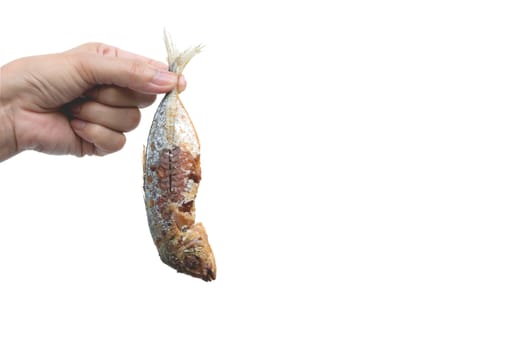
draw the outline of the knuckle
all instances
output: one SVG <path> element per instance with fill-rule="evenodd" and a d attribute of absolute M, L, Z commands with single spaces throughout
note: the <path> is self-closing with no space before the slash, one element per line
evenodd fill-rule
<path fill-rule="evenodd" d="M 147 107 L 153 104 L 155 101 L 157 97 L 156 95 L 151 95 L 147 94 L 146 96 L 145 94 L 138 104 L 138 107 L 141 108 Z"/>
<path fill-rule="evenodd" d="M 110 137 L 103 139 L 104 140 L 100 143 L 96 143 L 96 147 L 97 147 L 107 153 L 113 153 L 118 151 L 122 149 L 124 146 L 126 142 L 126 138 L 124 134 L 119 132 L 115 132 L 112 134 L 108 136 Z"/>
<path fill-rule="evenodd" d="M 98 42 L 87 42 L 85 43 L 80 45 L 68 51 L 69 52 L 94 52 L 96 51 L 98 46 L 102 44 Z"/>
<path fill-rule="evenodd" d="M 126 131 L 130 131 L 136 128 L 139 124 L 141 120 L 141 113 L 139 109 L 137 108 L 131 108 L 127 114 L 127 119 L 126 117 L 127 123 L 125 132 Z"/>
<path fill-rule="evenodd" d="M 128 72 L 133 75 L 136 76 L 140 75 L 143 71 L 143 66 L 139 63 L 141 62 L 135 61 L 134 60 L 130 62 L 128 66 Z"/>
<path fill-rule="evenodd" d="M 91 53 L 96 54 L 102 56 L 111 56 L 118 57 L 119 53 L 119 49 L 117 47 L 100 42 L 91 41 L 80 45 L 68 51 L 69 52 L 80 52 Z"/>
<path fill-rule="evenodd" d="M 100 47 L 106 45 L 101 42 L 90 41 L 82 46 L 91 49 L 93 51 L 98 52 Z"/>
<path fill-rule="evenodd" d="M 126 142 L 126 138 L 124 134 L 120 133 L 112 140 L 111 149 L 110 147 L 111 153 L 116 152 L 122 149 L 124 146 Z"/>
<path fill-rule="evenodd" d="M 76 102 L 70 104 L 68 108 L 68 113 L 72 116 L 70 117 L 76 118 L 80 117 L 82 114 L 83 107 L 84 103 L 80 103 L 80 101 L 76 101 Z"/>
<path fill-rule="evenodd" d="M 114 135 L 110 135 L 108 138 L 94 144 L 95 148 L 95 154 L 101 156 L 116 152 L 122 149 L 126 142 L 126 138 L 124 134 L 120 133 L 115 133 Z"/>
<path fill-rule="evenodd" d="M 116 47 L 102 43 L 95 43 L 95 50 L 97 54 L 103 56 L 118 57 L 119 55 L 119 49 Z"/>

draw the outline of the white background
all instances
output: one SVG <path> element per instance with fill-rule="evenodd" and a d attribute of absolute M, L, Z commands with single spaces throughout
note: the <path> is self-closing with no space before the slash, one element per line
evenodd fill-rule
<path fill-rule="evenodd" d="M 259 1 L 255 2 L 225 1 L 56 2 L 48 0 L 4 3 L 0 23 L 0 63 L 24 56 L 62 51 L 88 41 L 100 41 L 164 61 L 163 26 L 168 28 L 180 48 L 203 42 L 207 47 L 185 70 L 189 88 L 181 96 L 201 137 L 203 178 L 197 200 L 197 219 L 206 225 L 218 264 L 217 281 L 208 283 L 179 274 L 160 262 L 148 230 L 142 196 L 141 153 L 156 105 L 144 110 L 141 126 L 130 134 L 124 150 L 105 158 L 56 156 L 27 152 L 0 164 L 0 349 L 226 349 L 508 349 L 510 345 L 510 20 L 510 11 L 505 1 Z"/>

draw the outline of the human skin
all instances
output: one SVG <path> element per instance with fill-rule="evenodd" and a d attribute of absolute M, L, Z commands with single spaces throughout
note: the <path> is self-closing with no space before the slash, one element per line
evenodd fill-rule
<path fill-rule="evenodd" d="M 168 71 L 166 64 L 101 43 L 88 43 L 61 53 L 21 58 L 0 67 L 0 161 L 5 160 L 25 150 L 34 150 L 50 154 L 68 154 L 77 156 L 92 155 L 101 156 L 118 151 L 124 146 L 126 139 L 124 133 L 133 130 L 140 122 L 140 108 L 148 106 L 155 101 L 157 94 L 169 92 L 176 87 L 180 92 L 185 89 L 186 83 L 183 77 Z"/>

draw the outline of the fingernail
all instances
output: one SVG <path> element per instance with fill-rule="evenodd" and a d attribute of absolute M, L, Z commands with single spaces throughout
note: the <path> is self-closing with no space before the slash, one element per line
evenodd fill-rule
<path fill-rule="evenodd" d="M 158 70 L 154 76 L 152 80 L 152 82 L 156 85 L 162 86 L 175 85 L 177 82 L 177 76 L 173 72 L 162 70 Z"/>
<path fill-rule="evenodd" d="M 72 127 L 76 130 L 80 130 L 84 129 L 87 123 L 84 121 L 80 119 L 73 119 L 71 122 Z"/>
<path fill-rule="evenodd" d="M 82 106 L 82 104 L 78 103 L 72 106 L 70 110 L 73 116 L 78 116 L 81 110 Z"/>

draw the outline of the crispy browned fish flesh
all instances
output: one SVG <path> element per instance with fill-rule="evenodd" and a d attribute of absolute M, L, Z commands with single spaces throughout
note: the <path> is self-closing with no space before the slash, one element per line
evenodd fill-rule
<path fill-rule="evenodd" d="M 214 280 L 216 276 L 215 259 L 202 223 L 195 223 L 195 199 L 201 177 L 200 158 L 200 144 L 192 122 L 175 89 L 163 98 L 154 116 L 144 153 L 144 197 L 150 231 L 162 261 L 178 271 L 208 281 Z M 190 48 L 179 53 L 165 32 L 165 42 L 167 47 L 169 70 L 179 75 L 193 56 L 200 52 L 201 46 Z"/>

